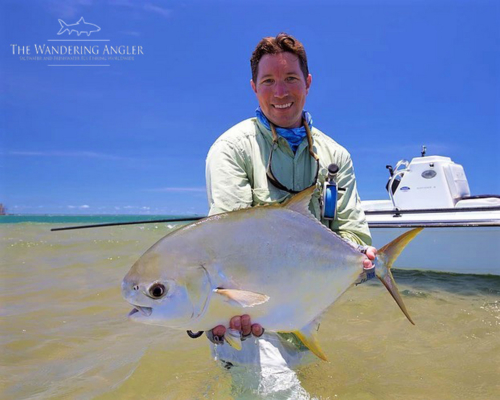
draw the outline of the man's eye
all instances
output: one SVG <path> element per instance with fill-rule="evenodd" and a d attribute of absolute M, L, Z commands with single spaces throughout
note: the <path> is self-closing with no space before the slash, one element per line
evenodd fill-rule
<path fill-rule="evenodd" d="M 275 81 L 272 79 L 267 79 L 263 81 L 262 80 L 262 84 L 267 85 L 269 85 L 273 83 Z"/>
<path fill-rule="evenodd" d="M 295 81 L 298 79 L 295 77 L 288 77 L 285 79 L 289 82 Z"/>

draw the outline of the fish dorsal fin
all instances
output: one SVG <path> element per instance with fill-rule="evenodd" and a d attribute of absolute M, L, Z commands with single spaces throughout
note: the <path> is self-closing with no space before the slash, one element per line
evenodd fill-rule
<path fill-rule="evenodd" d="M 80 24 L 82 21 L 85 25 L 85 21 L 83 15 L 77 23 L 78 24 Z"/>
<path fill-rule="evenodd" d="M 283 203 L 278 206 L 296 212 L 297 212 L 307 217 L 312 221 L 313 221 L 320 226 L 325 230 L 331 234 L 334 235 L 348 246 L 352 248 L 357 249 L 358 246 L 346 239 L 341 236 L 337 233 L 333 231 L 312 214 L 309 208 L 309 205 L 313 194 L 317 186 L 312 186 L 300 192 Z"/>
<path fill-rule="evenodd" d="M 245 308 L 249 307 L 253 307 L 267 302 L 271 298 L 268 296 L 263 294 L 250 291 L 241 290 L 237 289 L 228 289 L 218 288 L 214 290 L 214 292 L 223 296 L 232 301 Z"/>
<path fill-rule="evenodd" d="M 300 192 L 292 197 L 284 203 L 283 203 L 282 207 L 288 209 L 292 210 L 308 217 L 313 217 L 309 209 L 309 205 L 312 197 L 312 195 L 316 188 L 314 185 Z"/>
<path fill-rule="evenodd" d="M 328 361 L 326 356 L 323 352 L 319 344 L 317 337 L 317 332 L 319 328 L 319 323 L 313 322 L 303 328 L 299 331 L 295 331 L 293 332 L 311 352 L 324 361 Z"/>

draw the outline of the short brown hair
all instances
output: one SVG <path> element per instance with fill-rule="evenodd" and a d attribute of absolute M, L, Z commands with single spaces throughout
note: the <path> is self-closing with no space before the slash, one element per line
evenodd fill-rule
<path fill-rule="evenodd" d="M 280 33 L 275 37 L 265 37 L 258 43 L 254 51 L 250 60 L 252 73 L 252 79 L 255 84 L 258 74 L 258 66 L 262 57 L 267 54 L 278 54 L 284 52 L 288 52 L 294 54 L 298 57 L 301 70 L 302 71 L 306 80 L 309 74 L 306 52 L 302 43 L 290 35 L 284 33 Z"/>

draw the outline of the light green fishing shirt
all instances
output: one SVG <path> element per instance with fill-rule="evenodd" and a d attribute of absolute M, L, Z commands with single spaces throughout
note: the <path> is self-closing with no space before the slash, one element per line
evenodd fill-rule
<path fill-rule="evenodd" d="M 264 127 L 256 118 L 250 118 L 234 126 L 218 138 L 209 151 L 206 162 L 206 173 L 207 191 L 210 209 L 209 215 L 236 210 L 253 206 L 281 202 L 292 195 L 276 188 L 268 181 L 266 173 L 269 156 L 273 143 L 272 132 Z M 356 244 L 371 245 L 371 238 L 368 226 L 357 191 L 353 166 L 349 152 L 322 132 L 313 127 L 311 131 L 314 151 L 319 157 L 319 169 L 317 187 L 310 204 L 310 210 L 320 221 L 342 237 Z M 275 177 L 285 186 L 298 192 L 312 185 L 316 171 L 316 162 L 310 155 L 307 139 L 303 140 L 294 154 L 285 138 L 279 136 L 278 145 L 273 154 L 272 169 Z M 338 194 L 336 217 L 334 221 L 321 219 L 320 199 L 322 195 L 323 186 L 328 174 L 327 167 L 334 162 L 339 168 L 336 181 L 339 189 Z"/>

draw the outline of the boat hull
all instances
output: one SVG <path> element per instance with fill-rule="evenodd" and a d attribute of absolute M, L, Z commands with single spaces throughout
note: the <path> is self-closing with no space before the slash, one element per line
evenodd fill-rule
<path fill-rule="evenodd" d="M 394 268 L 403 269 L 431 270 L 441 272 L 456 273 L 500 275 L 500 264 L 497 260 L 496 252 L 500 249 L 500 226 L 441 226 L 431 225 L 427 226 L 423 223 L 417 225 L 426 227 L 405 249 L 394 264 Z M 374 247 L 379 248 L 412 228 L 408 225 L 400 227 L 394 225 L 384 226 L 379 222 L 370 224 L 370 228 Z"/>

